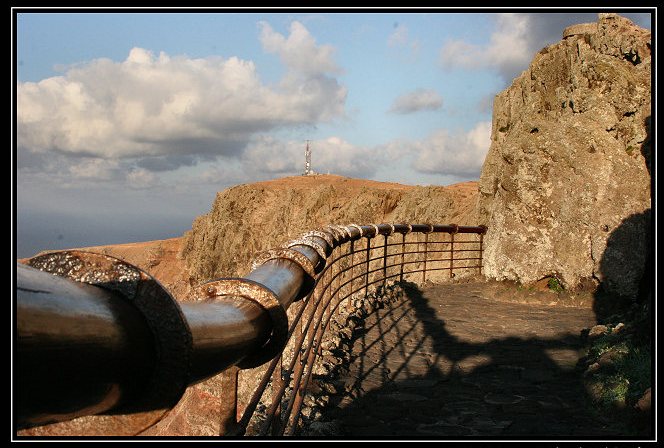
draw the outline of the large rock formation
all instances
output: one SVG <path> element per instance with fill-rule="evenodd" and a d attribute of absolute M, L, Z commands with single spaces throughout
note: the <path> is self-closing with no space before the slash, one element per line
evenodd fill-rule
<path fill-rule="evenodd" d="M 462 225 L 477 225 L 475 199 L 477 195 L 477 182 L 471 182 L 445 187 L 418 187 L 346 178 L 333 175 L 317 175 L 286 178 L 277 180 L 236 186 L 218 193 L 210 212 L 197 218 L 186 235 L 182 254 L 194 279 L 201 281 L 223 276 L 242 276 L 249 271 L 251 261 L 258 252 L 278 246 L 306 232 L 328 224 L 362 224 L 388 222 L 451 223 Z"/>
<path fill-rule="evenodd" d="M 480 221 L 490 228 L 486 237 L 485 272 L 488 277 L 529 283 L 553 275 L 567 287 L 576 287 L 590 280 L 619 295 L 632 297 L 637 292 L 649 246 L 651 180 L 649 170 L 650 149 L 649 130 L 651 107 L 651 33 L 614 14 L 600 14 L 598 22 L 568 27 L 563 34 L 563 41 L 540 50 L 527 70 L 494 99 L 492 143 L 481 174 L 478 210 Z"/>

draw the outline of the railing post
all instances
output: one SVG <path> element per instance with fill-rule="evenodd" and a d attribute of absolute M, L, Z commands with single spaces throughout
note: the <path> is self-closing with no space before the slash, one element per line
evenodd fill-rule
<path fill-rule="evenodd" d="M 355 256 L 355 241 L 351 240 L 350 244 L 351 258 L 351 265 L 350 274 L 351 278 L 350 283 L 351 299 L 353 294 L 354 288 L 354 280 L 355 264 L 354 260 Z"/>
<path fill-rule="evenodd" d="M 482 274 L 483 254 L 483 233 L 479 233 L 479 263 L 478 270 L 480 275 Z"/>
<path fill-rule="evenodd" d="M 302 350 L 306 343 L 307 339 L 303 337 L 301 347 L 296 347 L 298 351 L 298 359 L 294 366 L 293 374 L 295 378 L 302 378 L 304 369 L 308 358 L 306 360 L 302 355 Z M 300 383 L 293 383 L 293 391 L 295 394 L 294 402 L 295 404 L 303 402 L 305 392 Z M 301 317 L 301 322 L 307 319 L 314 318 L 307 315 L 308 314 L 314 313 L 313 304 L 314 293 L 312 292 L 310 299 L 307 303 L 304 311 Z M 292 409 L 290 415 L 287 416 L 286 424 L 296 425 L 297 423 L 292 414 Z M 312 333 L 309 329 L 309 335 Z M 301 331 L 304 331 L 301 326 Z M 311 305 L 308 305 L 310 301 Z M 312 328 L 311 324 L 309 328 Z"/>
<path fill-rule="evenodd" d="M 273 402 L 278 399 L 279 403 L 277 406 L 274 417 L 271 423 L 271 431 L 273 436 L 279 435 L 281 430 L 282 422 L 281 414 L 282 408 L 281 403 L 281 397 L 278 397 L 277 394 L 281 387 L 283 383 L 282 368 L 283 364 L 282 362 L 283 360 L 282 355 L 279 355 L 279 360 L 276 368 L 273 373 L 272 384 L 272 392 L 273 396 L 272 398 Z"/>
<path fill-rule="evenodd" d="M 424 233 L 424 259 L 423 272 L 423 276 L 422 283 L 424 284 L 426 281 L 427 260 L 428 254 L 428 233 Z"/>
<path fill-rule="evenodd" d="M 450 278 L 454 277 L 453 271 L 454 267 L 454 241 L 455 233 L 450 233 Z"/>
<path fill-rule="evenodd" d="M 222 372 L 221 377 L 221 393 L 220 422 L 220 436 L 235 435 L 238 429 L 237 406 L 237 398 L 238 400 L 237 390 L 239 369 L 236 365 Z"/>
<path fill-rule="evenodd" d="M 384 289 L 386 284 L 387 270 L 387 245 L 388 235 L 384 235 L 383 256 L 383 287 Z"/>
<path fill-rule="evenodd" d="M 332 295 L 330 303 L 330 309 L 335 311 L 335 313 L 338 313 L 338 307 L 334 306 L 336 305 L 334 297 L 336 295 L 338 303 L 338 299 L 342 282 L 342 278 L 343 274 L 341 273 L 342 269 L 342 262 L 338 259 L 343 255 L 341 247 L 336 249 L 337 253 L 337 258 L 333 261 L 336 272 L 334 275 L 336 286 L 334 286 L 331 292 Z M 337 265 L 337 261 L 340 263 Z"/>
<path fill-rule="evenodd" d="M 371 237 L 367 236 L 366 258 L 366 266 L 365 273 L 366 271 L 365 285 L 365 289 L 364 294 L 366 298 L 368 294 L 369 278 L 369 271 L 370 257 L 371 241 Z"/>
<path fill-rule="evenodd" d="M 404 266 L 405 249 L 405 245 L 406 233 L 402 233 L 401 257 L 400 270 L 400 282 L 403 282 Z"/>

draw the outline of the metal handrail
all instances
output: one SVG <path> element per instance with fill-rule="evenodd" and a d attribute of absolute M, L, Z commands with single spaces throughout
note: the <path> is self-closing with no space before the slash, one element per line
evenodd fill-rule
<path fill-rule="evenodd" d="M 481 269 L 481 257 L 467 257 L 454 259 L 454 261 L 478 261 L 475 265 L 417 268 L 381 276 L 369 281 L 367 274 L 385 273 L 387 269 L 412 265 L 424 265 L 424 259 L 418 259 L 387 264 L 387 259 L 391 257 L 399 258 L 403 254 L 419 255 L 427 251 L 410 251 L 363 257 L 357 262 L 340 269 L 328 279 L 324 279 L 325 274 L 333 269 L 339 261 L 374 250 L 384 250 L 389 247 L 404 247 L 410 244 L 419 244 L 423 242 L 406 242 L 369 247 L 372 236 L 365 236 L 367 246 L 356 251 L 352 244 L 348 245 L 349 251 L 345 253 L 335 253 L 329 258 L 325 270 L 318 275 L 314 291 L 314 297 L 303 304 L 291 327 L 295 328 L 295 324 L 303 326 L 301 335 L 294 342 L 292 357 L 284 370 L 283 358 L 274 359 L 265 373 L 259 387 L 255 391 L 243 415 L 237 422 L 226 427 L 226 433 L 230 435 L 244 434 L 261 397 L 265 393 L 270 377 L 272 381 L 272 396 L 263 421 L 255 435 L 277 435 L 286 434 L 291 435 L 296 432 L 304 396 L 311 378 L 315 361 L 320 353 L 322 336 L 328 328 L 332 317 L 343 301 L 360 291 L 368 292 L 368 287 L 398 276 L 402 281 L 404 276 L 422 272 L 424 281 L 427 271 L 449 270 L 452 276 L 454 269 Z M 351 276 L 337 285 L 328 293 L 334 281 L 344 274 L 359 266 L 364 267 L 369 263 L 381 261 L 382 265 Z M 465 252 L 481 252 L 483 229 L 479 228 L 480 239 L 472 242 L 479 246 L 475 249 L 461 249 Z M 450 258 L 429 258 L 428 263 L 450 262 Z M 342 296 L 338 295 L 342 288 L 350 284 L 352 288 Z M 288 388 L 292 389 L 285 407 L 282 402 Z M 452 243 L 449 241 L 429 241 L 428 244 Z M 362 284 L 354 288 L 352 286 L 356 280 L 362 280 Z M 305 317 L 303 311 L 306 304 L 309 308 L 309 313 Z M 434 230 L 448 230 L 441 226 Z M 341 246 L 336 246 L 334 250 L 339 251 Z M 463 243 L 472 243 L 468 239 Z M 233 422 L 233 415 L 228 418 Z M 307 321 L 302 324 L 303 317 Z M 454 253 L 453 247 L 449 252 Z"/>
<path fill-rule="evenodd" d="M 348 225 L 325 227 L 256 257 L 258 262 L 244 278 L 218 279 L 201 285 L 195 292 L 196 302 L 178 303 L 154 278 L 132 265 L 111 257 L 79 251 L 55 252 L 30 259 L 27 266 L 17 265 L 17 330 L 15 358 L 18 380 L 15 396 L 15 420 L 18 429 L 53 422 L 65 426 L 74 417 L 113 413 L 123 431 L 137 434 L 157 421 L 178 402 L 187 387 L 223 371 L 221 434 L 244 434 L 270 382 L 273 395 L 260 434 L 293 434 L 297 429 L 302 404 L 315 362 L 320 352 L 320 343 L 334 313 L 343 301 L 360 291 L 369 294 L 369 286 L 421 272 L 423 282 L 428 271 L 449 270 L 451 278 L 455 269 L 481 269 L 484 227 L 429 224 Z M 237 371 L 256 367 L 271 361 L 242 416 L 238 416 Z M 455 233 L 478 234 L 477 249 L 453 245 L 470 244 L 474 241 L 453 241 Z M 428 241 L 431 233 L 449 233 L 450 241 Z M 284 360 L 284 349 L 291 340 L 295 347 L 292 358 Z M 454 252 L 478 252 L 478 257 L 454 258 Z M 287 310 L 297 301 L 299 308 L 289 324 Z M 424 241 L 406 241 L 409 234 L 424 234 Z M 477 261 L 476 265 L 458 266 L 453 263 L 465 260 Z M 430 244 L 447 244 L 449 249 L 427 249 Z M 383 234 L 383 244 L 371 246 L 371 241 Z M 105 331 L 106 339 L 90 337 L 97 331 Z M 90 327 L 86 334 L 76 333 L 79 325 Z M 388 239 L 400 234 L 402 241 L 388 244 Z M 285 397 L 286 389 L 293 388 L 289 397 Z M 355 243 L 365 240 L 364 248 Z M 372 258 L 372 251 L 383 252 Z M 109 434 L 102 427 L 98 434 Z M 388 269 L 400 269 L 387 275 Z M 99 366 L 111 366 L 104 372 Z"/>

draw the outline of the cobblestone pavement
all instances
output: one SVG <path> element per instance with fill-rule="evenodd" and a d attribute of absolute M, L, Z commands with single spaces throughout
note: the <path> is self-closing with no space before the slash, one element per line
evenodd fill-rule
<path fill-rule="evenodd" d="M 323 411 L 323 421 L 333 422 L 338 435 L 365 437 L 448 438 L 549 439 L 571 438 L 604 440 L 619 437 L 607 424 L 590 415 L 585 405 L 580 371 L 574 368 L 583 353 L 582 329 L 595 325 L 595 317 L 591 308 L 554 306 L 540 302 L 529 304 L 492 299 L 481 282 L 430 286 L 422 290 L 409 290 L 407 297 L 368 316 L 353 346 L 349 371 L 337 381 L 344 392 L 334 397 Z"/>

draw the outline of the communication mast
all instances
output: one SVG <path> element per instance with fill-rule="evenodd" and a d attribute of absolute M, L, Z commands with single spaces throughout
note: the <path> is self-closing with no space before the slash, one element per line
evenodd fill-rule
<path fill-rule="evenodd" d="M 303 175 L 307 176 L 312 174 L 311 165 L 311 151 L 309 143 L 311 141 L 309 140 L 306 141 L 305 156 L 305 167 Z"/>

